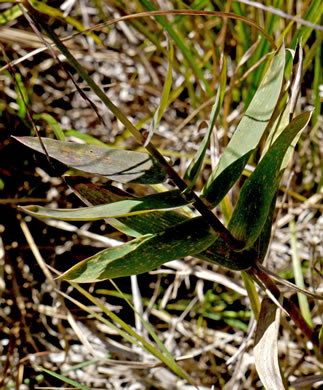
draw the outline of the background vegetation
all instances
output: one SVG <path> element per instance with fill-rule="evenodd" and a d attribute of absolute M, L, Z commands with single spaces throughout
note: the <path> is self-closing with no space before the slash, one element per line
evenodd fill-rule
<path fill-rule="evenodd" d="M 120 334 L 120 319 L 152 346 L 157 343 L 127 301 L 131 302 L 199 389 L 235 389 L 262 388 L 255 367 L 252 349 L 255 325 L 246 290 L 240 274 L 192 257 L 174 261 L 149 274 L 116 279 L 116 286 L 108 281 L 84 286 L 85 292 L 73 285 L 53 279 L 56 270 L 62 272 L 101 249 L 126 241 L 127 237 L 102 221 L 88 222 L 67 222 L 33 218 L 17 212 L 17 205 L 36 203 L 55 208 L 79 207 L 84 205 L 67 186 L 62 177 L 67 167 L 26 148 L 9 137 L 35 135 L 34 124 L 41 136 L 139 151 L 143 150 L 55 48 L 56 55 L 64 66 L 57 62 L 30 24 L 27 16 L 16 2 L 1 2 L 0 28 L 1 58 L 1 125 L 0 205 L 1 209 L 0 300 L 0 387 L 21 389 L 70 386 L 85 388 L 134 389 L 190 389 L 194 386 L 167 368 L 136 344 L 133 338 Z M 79 1 L 30 2 L 43 12 L 45 22 L 54 29 L 60 39 L 70 37 L 65 44 L 107 95 L 137 128 L 146 134 L 161 98 L 169 66 L 170 41 L 174 46 L 173 80 L 164 113 L 151 141 L 170 161 L 182 177 L 204 137 L 221 77 L 224 58 L 227 64 L 227 89 L 203 170 L 194 187 L 197 192 L 201 191 L 255 93 L 266 69 L 270 43 L 256 29 L 242 21 L 217 17 L 170 15 L 166 17 L 147 17 L 104 26 L 86 34 L 74 33 L 124 15 L 155 9 L 186 9 L 229 12 L 246 17 L 260 25 L 279 46 L 284 37 L 286 47 L 294 49 L 300 39 L 305 52 L 300 96 L 294 114 L 314 109 L 310 125 L 304 130 L 283 178 L 278 198 L 272 244 L 265 264 L 284 278 L 322 295 L 322 171 L 322 119 L 321 115 L 322 85 L 321 50 L 322 34 L 320 1 L 277 1 L 253 4 L 242 1 L 155 1 Z M 283 315 L 280 328 L 279 355 L 286 388 L 315 388 L 321 383 L 323 366 L 302 333 L 289 318 Z M 287 288 L 285 294 L 300 307 L 309 325 L 318 332 L 322 324 L 322 302 L 303 298 Z M 245 173 L 215 213 L 223 222 L 230 217 L 246 176 L 250 174 L 261 153 L 261 148 L 250 161 Z M 119 187 L 138 196 L 148 195 L 143 185 L 125 185 Z M 286 80 L 291 72 L 292 57 L 287 53 Z M 106 313 L 115 326 L 111 327 Z M 54 377 L 53 372 L 66 378 Z"/>

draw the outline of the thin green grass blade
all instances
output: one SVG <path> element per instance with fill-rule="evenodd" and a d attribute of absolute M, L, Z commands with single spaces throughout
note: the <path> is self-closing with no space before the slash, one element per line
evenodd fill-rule
<path fill-rule="evenodd" d="M 304 19 L 314 24 L 321 25 L 321 20 L 323 13 L 323 9 L 321 0 L 315 0 L 309 3 L 309 7 L 304 17 Z M 293 40 L 290 47 L 294 48 L 297 44 L 297 42 L 302 41 L 302 47 L 304 47 L 312 33 L 313 29 L 305 25 L 301 25 L 297 30 L 293 36 Z M 288 72 L 291 65 L 291 58 L 287 62 L 287 70 Z"/>
<path fill-rule="evenodd" d="M 47 369 L 40 366 L 36 366 L 38 369 L 60 380 L 63 382 L 65 382 L 78 389 L 85 390 L 91 390 L 89 387 L 82 385 L 75 381 L 71 379 L 52 371 Z"/>
<path fill-rule="evenodd" d="M 111 281 L 112 284 L 118 292 L 119 294 L 126 302 L 135 314 L 139 316 L 142 323 L 145 328 L 148 332 L 159 348 L 165 355 L 172 364 L 177 365 L 173 357 L 166 347 L 161 341 L 158 337 L 156 333 L 150 324 L 145 320 L 141 314 L 137 312 L 132 304 L 125 294 L 120 290 L 116 283 L 112 280 Z"/>
<path fill-rule="evenodd" d="M 64 369 L 61 370 L 61 372 L 65 374 L 69 372 L 74 371 L 85 368 L 86 367 L 100 363 L 100 360 L 96 359 L 92 359 L 92 360 L 85 361 L 78 364 L 74 364 L 74 365 L 68 368 Z"/>
<path fill-rule="evenodd" d="M 241 274 L 242 280 L 243 278 L 244 285 L 247 291 L 250 302 L 250 305 L 256 319 L 258 319 L 260 311 L 261 305 L 258 293 L 257 292 L 254 281 L 251 278 L 245 271 L 242 271 Z"/>
<path fill-rule="evenodd" d="M 26 118 L 27 112 L 27 111 L 26 105 L 30 104 L 29 103 L 29 96 L 24 84 L 20 73 L 16 73 L 14 74 L 15 80 L 15 89 L 17 97 L 16 100 L 17 103 L 19 108 L 18 111 L 18 116 L 23 119 Z"/>
<path fill-rule="evenodd" d="M 270 120 L 280 94 L 284 72 L 285 54 L 283 46 L 274 57 L 270 66 L 260 86 L 245 113 L 214 171 L 212 173 L 202 191 L 202 196 L 213 208 L 219 203 L 234 184 L 241 174 L 249 158 L 258 145 Z"/>
<path fill-rule="evenodd" d="M 70 296 L 58 290 L 59 293 L 72 302 L 82 310 L 89 313 L 94 318 L 106 325 L 112 329 L 131 344 L 143 349 L 154 356 L 162 362 L 174 372 L 181 377 L 185 379 L 190 383 L 192 383 L 186 374 L 177 364 L 172 356 L 164 355 L 149 341 L 148 341 L 140 335 L 130 326 L 126 323 L 114 313 L 107 308 L 104 304 L 76 283 L 69 281 L 70 284 L 90 301 L 119 326 L 116 325 L 99 314 L 88 306 L 83 304 Z M 163 343 L 159 341 L 158 345 Z"/>
<path fill-rule="evenodd" d="M 37 114 L 33 115 L 33 119 L 36 120 L 42 119 L 43 120 L 47 122 L 53 130 L 55 135 L 57 139 L 61 141 L 65 141 L 65 136 L 63 131 L 61 127 L 54 117 L 53 118 L 50 114 L 44 113 L 40 114 Z"/>
<path fill-rule="evenodd" d="M 205 222 L 202 217 L 198 217 L 186 221 L 157 234 L 146 235 L 131 241 L 120 246 L 106 249 L 91 257 L 82 261 L 63 274 L 61 278 L 67 280 L 71 280 L 80 283 L 87 283 L 148 272 L 159 267 L 166 262 L 179 258 L 199 253 L 208 247 L 216 240 L 218 236 Z"/>
<path fill-rule="evenodd" d="M 9 22 L 18 18 L 22 15 L 22 10 L 21 10 L 19 5 L 14 5 L 14 6 L 6 10 L 0 14 L 0 26 L 3 25 L 7 24 Z"/>
<path fill-rule="evenodd" d="M 95 145 L 101 146 L 107 148 L 111 148 L 111 147 L 98 139 L 88 134 L 79 132 L 79 131 L 72 129 L 68 129 L 64 130 L 64 136 L 69 136 L 77 138 L 85 142 L 86 144 Z"/>
<path fill-rule="evenodd" d="M 180 191 L 178 190 L 173 190 L 139 198 L 124 200 L 108 204 L 96 206 L 73 209 L 55 209 L 43 207 L 35 205 L 31 205 L 24 207 L 19 206 L 19 209 L 34 217 L 43 218 L 50 218 L 68 221 L 91 221 L 109 218 L 117 218 L 136 215 L 146 213 L 155 212 L 161 210 L 170 210 L 183 207 L 191 203 L 184 199 Z"/>
<path fill-rule="evenodd" d="M 47 151 L 49 156 L 59 161 L 68 166 L 88 173 L 101 175 L 116 181 L 124 183 L 128 182 L 146 184 L 155 184 L 164 181 L 166 175 L 160 165 L 152 158 L 148 154 L 137 152 L 113 149 L 98 146 L 59 141 L 47 138 L 42 138 L 43 143 Z M 27 137 L 13 137 L 18 141 L 38 152 L 44 153 L 38 138 L 25 136 Z"/>
<path fill-rule="evenodd" d="M 76 19 L 70 16 L 64 16 L 63 12 L 62 12 L 57 8 L 52 7 L 46 4 L 45 2 L 41 1 L 33 0 L 29 0 L 29 2 L 32 6 L 34 8 L 38 11 L 52 17 L 58 18 L 62 20 L 76 28 L 79 31 L 83 31 L 87 29 Z M 103 45 L 102 41 L 97 35 L 92 32 L 86 32 L 86 34 L 90 36 L 95 42 L 96 44 Z"/>
<path fill-rule="evenodd" d="M 111 320 L 117 323 L 119 327 L 111 323 L 94 311 L 90 310 L 87 306 L 80 303 L 69 296 L 63 293 L 62 294 L 67 298 L 71 300 L 85 311 L 90 312 L 93 316 L 109 326 L 113 325 L 117 332 L 131 343 L 137 345 L 150 353 L 162 362 L 168 367 L 176 374 L 180 377 L 186 379 L 190 383 L 192 383 L 187 375 L 176 363 L 173 358 L 170 359 L 159 351 L 152 343 L 141 336 L 129 325 L 119 318 L 116 314 L 111 311 L 101 302 L 87 291 L 80 286 L 76 283 L 70 281 L 68 282 L 91 302 L 96 306 L 100 308 Z"/>
<path fill-rule="evenodd" d="M 142 347 L 140 337 L 131 327 L 123 322 L 117 315 L 112 312 L 107 308 L 103 309 L 105 306 L 97 299 L 85 290 L 80 287 L 77 283 L 69 282 L 72 286 L 98 307 L 113 321 L 117 324 L 115 324 L 108 320 L 94 310 L 89 306 L 83 304 L 71 296 L 66 294 L 61 291 L 56 291 L 60 294 L 65 298 L 69 300 L 81 309 L 90 314 L 94 318 L 101 322 L 110 328 L 131 344 L 133 344 L 140 348 Z"/>
<path fill-rule="evenodd" d="M 269 52 L 270 46 L 268 40 L 263 37 L 260 43 L 255 52 L 255 55 L 253 59 L 254 63 L 255 63 L 265 56 Z M 272 36 L 274 29 L 276 23 L 279 22 L 280 18 L 272 13 L 266 11 L 265 16 L 266 17 L 265 28 L 266 32 L 271 36 Z M 259 84 L 267 65 L 264 63 L 257 68 L 253 76 L 252 83 L 253 82 L 250 93 L 251 97 Z M 274 8 L 280 9 L 281 4 L 281 0 L 277 0 L 275 4 L 274 3 Z M 247 98 L 247 102 L 251 101 Z"/>
<path fill-rule="evenodd" d="M 205 88 L 205 89 L 209 96 L 213 96 L 214 94 L 209 84 L 205 78 L 203 73 L 200 68 L 196 63 L 190 51 L 185 45 L 184 41 L 179 36 L 165 18 L 161 16 L 155 16 L 156 19 L 161 26 L 167 31 L 169 35 L 174 41 L 181 51 L 182 51 L 183 55 L 197 76 L 202 82 Z M 150 1 L 146 0 L 139 0 L 142 5 L 149 11 L 154 11 L 156 10 L 153 6 Z"/>
<path fill-rule="evenodd" d="M 289 224 L 289 228 L 291 235 L 292 262 L 296 285 L 304 290 L 305 288 L 304 280 L 302 271 L 301 262 L 298 251 L 297 247 L 296 226 L 294 218 Z M 303 316 L 305 320 L 309 326 L 313 327 L 313 323 L 312 321 L 311 314 L 307 297 L 305 294 L 297 293 L 300 309 Z"/>
<path fill-rule="evenodd" d="M 154 115 L 150 126 L 148 135 L 144 145 L 145 147 L 149 143 L 155 131 L 159 124 L 163 114 L 168 104 L 169 96 L 171 90 L 172 82 L 173 69 L 174 59 L 174 49 L 172 44 L 170 40 L 168 40 L 169 51 L 168 60 L 168 70 L 164 86 L 160 103 Z"/>
<path fill-rule="evenodd" d="M 323 83 L 322 68 L 322 45 L 321 45 L 317 48 L 314 61 L 314 76 L 313 83 L 314 101 L 314 105 L 315 109 L 313 113 L 312 123 L 314 125 L 318 122 L 321 111 L 322 104 L 322 100 L 320 94 L 320 87 Z M 317 31 L 316 35 L 316 39 L 319 40 L 319 34 Z M 323 35 L 322 31 L 321 34 L 321 40 L 323 36 Z"/>
<path fill-rule="evenodd" d="M 210 142 L 211 137 L 215 124 L 216 120 L 221 109 L 224 97 L 226 84 L 226 73 L 227 69 L 226 62 L 226 57 L 224 57 L 223 66 L 220 77 L 220 83 L 219 87 L 214 104 L 211 111 L 208 129 L 196 155 L 194 157 L 186 171 L 184 178 L 190 183 L 190 187 L 193 187 L 199 175 L 202 168 L 206 152 Z"/>
<path fill-rule="evenodd" d="M 285 155 L 291 143 L 296 136 L 308 123 L 311 116 L 311 112 L 305 112 L 294 119 L 277 139 L 258 165 L 256 169 L 253 173 L 247 180 L 242 188 L 238 201 L 229 224 L 229 230 L 236 238 L 246 242 L 245 248 L 250 248 L 259 236 L 263 228 L 269 213 L 272 201 L 278 189 L 281 176 L 281 165 Z"/>

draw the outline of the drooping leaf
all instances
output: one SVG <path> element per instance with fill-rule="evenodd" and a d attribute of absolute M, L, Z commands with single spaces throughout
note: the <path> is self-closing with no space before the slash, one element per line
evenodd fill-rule
<path fill-rule="evenodd" d="M 219 203 L 240 176 L 250 156 L 256 148 L 270 120 L 280 94 L 284 71 L 285 57 L 285 51 L 283 46 L 274 57 L 271 64 L 245 114 L 238 126 L 222 156 L 217 166 L 209 178 L 202 192 L 202 196 L 213 208 Z"/>
<path fill-rule="evenodd" d="M 254 353 L 256 369 L 262 383 L 266 389 L 285 390 L 281 376 L 278 359 L 278 347 L 277 343 L 280 319 L 280 309 L 269 298 L 265 297 L 261 305 L 260 315 L 258 321 L 255 339 Z"/>
<path fill-rule="evenodd" d="M 281 176 L 281 165 L 289 146 L 297 134 L 306 126 L 309 121 L 311 116 L 311 112 L 306 112 L 296 117 L 286 128 L 273 144 L 266 154 L 262 159 L 253 173 L 246 181 L 242 189 L 236 206 L 229 224 L 229 230 L 236 238 L 245 241 L 247 249 L 253 244 L 260 234 L 266 221 L 268 214 L 269 214 L 272 201 L 278 189 Z"/>
<path fill-rule="evenodd" d="M 90 221 L 108 218 L 114 218 L 130 216 L 162 210 L 169 210 L 183 207 L 189 204 L 182 196 L 180 190 L 174 190 L 146 196 L 145 197 L 118 201 L 113 203 L 89 207 L 86 207 L 74 209 L 53 209 L 35 205 L 31 205 L 23 207 L 19 206 L 19 209 L 35 217 L 46 218 L 51 218 L 60 220 L 79 221 Z"/>
<path fill-rule="evenodd" d="M 154 212 L 115 219 L 111 217 L 107 222 L 120 231 L 134 237 L 139 237 L 146 234 L 160 232 L 175 225 L 188 220 L 187 216 L 174 211 L 167 211 L 163 212 Z M 256 253 L 254 250 L 242 252 L 234 252 L 222 238 L 220 236 L 214 243 L 204 251 L 194 255 L 197 257 L 208 262 L 217 264 L 233 270 L 240 270 L 247 269 L 252 265 L 256 258 Z M 67 176 L 65 179 L 67 183 L 86 204 L 92 204 L 96 205 L 114 202 L 127 198 L 133 198 L 133 196 L 110 185 L 101 186 L 96 184 L 91 183 L 88 179 L 80 177 L 73 177 Z"/>
<path fill-rule="evenodd" d="M 89 173 L 102 175 L 110 179 L 124 183 L 128 182 L 146 184 L 154 184 L 162 182 L 166 176 L 163 170 L 159 164 L 147 154 L 138 152 L 110 149 L 94 145 L 79 144 L 71 142 L 64 142 L 46 138 L 41 138 L 49 156 L 57 160 L 70 167 Z M 37 137 L 25 137 L 13 137 L 18 141 L 39 152 L 44 153 Z"/>
<path fill-rule="evenodd" d="M 149 130 L 148 135 L 144 144 L 144 146 L 148 145 L 156 129 L 159 124 L 163 114 L 167 106 L 170 92 L 172 84 L 173 64 L 174 60 L 174 49 L 171 41 L 168 40 L 169 51 L 168 60 L 168 70 L 164 86 L 160 103 L 153 117 Z"/>
<path fill-rule="evenodd" d="M 202 168 L 205 155 L 210 142 L 211 137 L 215 124 L 216 120 L 221 108 L 223 101 L 225 91 L 226 81 L 226 72 L 227 68 L 226 65 L 226 61 L 224 58 L 220 79 L 220 85 L 217 93 L 215 102 L 212 108 L 208 129 L 200 146 L 198 151 L 192 160 L 185 173 L 184 177 L 187 181 L 191 183 L 190 186 L 194 185 Z"/>
<path fill-rule="evenodd" d="M 110 278 L 114 278 L 139 274 L 150 271 L 169 261 L 198 253 L 202 251 L 212 244 L 218 237 L 210 227 L 205 222 L 201 216 L 184 222 L 159 233 L 146 235 L 131 241 L 120 246 L 106 249 L 91 257 L 82 261 L 74 266 L 60 277 L 63 279 L 81 283 L 87 283 L 99 281 Z"/>

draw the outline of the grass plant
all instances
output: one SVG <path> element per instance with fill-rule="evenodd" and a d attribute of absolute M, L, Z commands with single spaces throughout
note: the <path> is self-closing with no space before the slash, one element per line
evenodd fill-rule
<path fill-rule="evenodd" d="M 248 388 L 293 389 L 303 384 L 317 389 L 322 380 L 322 262 L 319 247 L 322 175 L 320 169 L 321 124 L 321 77 L 322 8 L 319 1 L 275 2 L 214 1 L 170 2 L 162 10 L 158 1 L 83 1 L 58 5 L 43 1 L 27 0 L 0 3 L 0 44 L 3 55 L 1 72 L 3 85 L 0 110 L 5 135 L 3 145 L 5 156 L 0 174 L 1 207 L 10 205 L 9 217 L 2 222 L 1 259 L 1 353 L 0 388 L 69 385 L 75 388 L 210 389 Z M 44 205 L 33 204 L 32 198 L 43 199 Z M 18 228 L 19 233 L 12 242 L 9 235 Z M 300 252 L 296 244 L 307 241 Z M 283 271 L 292 281 L 278 276 Z"/>

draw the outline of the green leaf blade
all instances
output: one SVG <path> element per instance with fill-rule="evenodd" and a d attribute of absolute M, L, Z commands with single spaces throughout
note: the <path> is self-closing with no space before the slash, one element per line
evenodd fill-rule
<path fill-rule="evenodd" d="M 156 184 L 164 181 L 166 175 L 160 165 L 152 158 L 147 154 L 138 152 L 110 149 L 94 145 L 79 144 L 71 142 L 65 142 L 46 138 L 42 138 L 43 143 L 47 151 L 49 156 L 68 166 L 82 171 L 88 173 L 102 175 L 110 179 L 124 183 Z M 44 153 L 38 138 L 25 136 L 26 137 L 12 137 L 25 145 L 39 152 Z"/>
<path fill-rule="evenodd" d="M 115 219 L 110 217 L 107 222 L 118 230 L 130 236 L 137 237 L 151 233 L 158 233 L 166 229 L 188 220 L 187 216 L 174 211 L 160 211 Z M 232 270 L 243 270 L 247 269 L 253 264 L 255 257 L 254 251 L 247 251 L 240 253 L 234 252 L 222 238 L 220 236 L 212 245 L 202 252 L 194 255 L 196 257 L 213 264 L 217 264 Z M 130 195 L 110 185 L 104 187 L 90 182 L 85 178 L 67 176 L 65 180 L 78 196 L 88 204 L 103 204 L 112 202 L 131 197 Z"/>
<path fill-rule="evenodd" d="M 109 218 L 107 222 L 116 229 L 130 236 L 137 237 L 150 233 L 154 234 L 180 223 L 188 219 L 188 217 L 182 214 L 172 211 L 160 211 L 158 212 L 154 212 L 119 218 Z M 106 185 L 104 186 L 91 183 L 88 179 L 81 177 L 76 177 L 66 176 L 65 180 L 75 193 L 79 197 L 88 205 L 97 205 L 110 203 L 126 199 L 133 199 L 135 197 L 111 185 Z"/>
<path fill-rule="evenodd" d="M 183 207 L 189 204 L 181 195 L 180 190 L 175 190 L 146 196 L 141 198 L 129 199 L 102 205 L 72 209 L 55 209 L 32 205 L 24 207 L 19 206 L 19 209 L 33 216 L 43 218 L 51 218 L 60 220 L 77 221 L 90 221 L 108 218 L 118 218 L 128 216 L 132 216 L 144 213 L 155 212 L 161 210 L 170 210 Z"/>
<path fill-rule="evenodd" d="M 242 173 L 243 169 L 247 163 L 249 158 L 258 145 L 270 120 L 280 94 L 283 79 L 285 59 L 285 52 L 283 46 L 274 57 L 270 66 L 244 116 L 240 122 L 217 166 L 211 175 L 202 191 L 202 197 L 210 204 L 214 207 L 220 202 Z"/>
<path fill-rule="evenodd" d="M 139 274 L 150 271 L 169 261 L 198 253 L 204 250 L 216 240 L 218 236 L 205 222 L 202 217 L 198 217 L 189 220 L 156 234 L 143 236 L 118 247 L 109 248 L 79 263 L 63 274 L 61 278 L 67 280 L 71 280 L 78 283 L 89 283 L 102 280 Z"/>
<path fill-rule="evenodd" d="M 229 230 L 236 238 L 245 241 L 247 249 L 253 244 L 259 236 L 263 228 L 270 211 L 272 201 L 278 189 L 282 173 L 281 166 L 285 155 L 290 145 L 299 132 L 308 124 L 311 116 L 311 112 L 305 112 L 297 117 L 291 122 L 277 139 L 260 162 L 255 170 L 245 183 L 242 189 L 236 206 L 229 224 Z"/>

